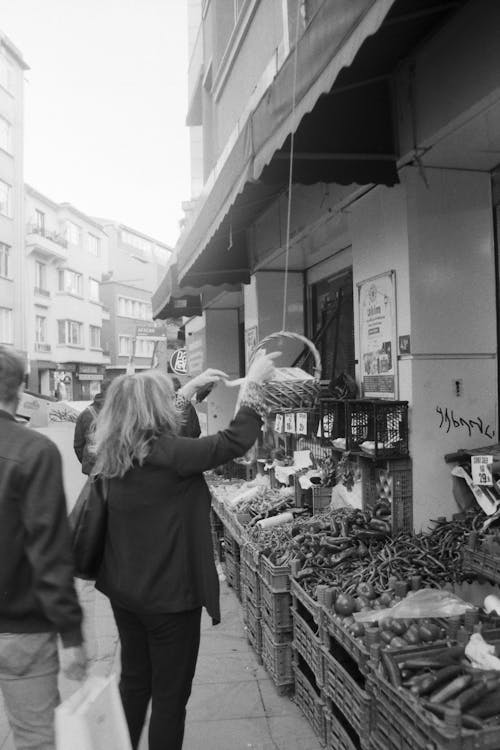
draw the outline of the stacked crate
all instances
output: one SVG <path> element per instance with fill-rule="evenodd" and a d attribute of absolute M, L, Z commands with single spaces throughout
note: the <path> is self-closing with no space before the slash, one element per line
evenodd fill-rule
<path fill-rule="evenodd" d="M 259 568 L 260 574 L 260 590 L 262 633 L 262 659 L 265 667 L 279 691 L 284 692 L 293 687 L 294 678 L 292 666 L 292 646 L 291 642 L 293 637 L 290 586 L 290 566 L 274 566 L 266 557 L 261 556 Z"/>
<path fill-rule="evenodd" d="M 291 582 L 293 632 L 292 650 L 293 654 L 293 667 L 295 682 L 295 702 L 309 721 L 320 741 L 325 745 L 326 739 L 326 725 L 325 702 L 323 692 L 323 659 L 320 634 L 320 609 L 318 604 L 292 577 Z"/>
<path fill-rule="evenodd" d="M 224 551 L 224 559 L 223 563 L 226 579 L 229 586 L 233 588 L 238 597 L 241 599 L 240 574 L 240 545 L 235 538 L 226 525 L 224 525 L 224 537 L 223 541 Z"/>
<path fill-rule="evenodd" d="M 337 617 L 331 609 L 325 606 L 320 607 L 320 630 L 323 671 L 323 691 L 326 707 L 325 711 L 327 743 L 327 749 L 344 748 L 348 750 L 369 748 L 370 744 L 371 716 L 371 696 L 367 689 L 368 661 L 368 651 L 364 644 L 349 633 L 342 623 L 341 618 Z"/>
<path fill-rule="evenodd" d="M 259 567 L 259 559 L 260 553 L 258 547 L 248 540 L 240 548 L 240 574 L 241 596 L 243 608 L 243 616 L 246 628 L 247 638 L 261 663 L 262 652 L 261 594 Z"/>

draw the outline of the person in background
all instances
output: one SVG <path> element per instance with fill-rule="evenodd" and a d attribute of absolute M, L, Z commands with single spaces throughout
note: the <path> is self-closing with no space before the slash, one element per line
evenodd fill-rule
<path fill-rule="evenodd" d="M 180 435 L 187 437 L 198 438 L 201 434 L 201 429 L 198 416 L 195 408 L 193 404 L 190 402 L 184 410 L 183 419 L 180 429 Z M 177 392 L 181 387 L 181 383 L 178 377 L 174 376 L 170 376 L 174 387 L 174 391 Z"/>
<path fill-rule="evenodd" d="M 85 676 L 86 661 L 82 643 L 81 620 L 82 616 L 73 581 L 73 567 L 60 455 L 56 445 L 45 436 L 15 421 L 16 408 L 23 386 L 25 367 L 24 358 L 14 350 L 0 346 L 0 684 L 16 750 L 54 750 L 54 710 L 59 701 L 58 684 L 59 661 L 57 643 L 58 633 L 62 641 L 61 659 L 63 671 L 68 678 L 80 680 Z"/>
<path fill-rule="evenodd" d="M 202 473 L 244 454 L 257 438 L 262 424 L 262 382 L 273 376 L 275 354 L 261 355 L 251 365 L 238 412 L 228 427 L 214 435 L 194 439 L 180 436 L 180 406 L 185 407 L 198 390 L 227 377 L 221 370 L 207 370 L 180 388 L 176 394 L 170 377 L 156 369 L 116 378 L 110 386 L 104 406 L 98 417 L 94 436 L 96 457 L 92 475 L 108 478 L 108 525 L 103 560 L 96 582 L 96 588 L 109 597 L 120 636 L 121 650 L 120 692 L 134 750 L 138 747 L 150 698 L 152 707 L 149 729 L 149 750 L 180 750 L 183 742 L 186 709 L 198 656 L 202 607 L 206 608 L 215 625 L 220 621 L 219 588 L 210 528 L 211 495 Z"/>
<path fill-rule="evenodd" d="M 102 408 L 107 390 L 111 381 L 109 380 L 103 380 L 101 384 L 101 389 L 95 396 L 93 402 L 79 414 L 75 426 L 73 448 L 82 467 L 82 473 L 89 475 L 91 472 L 95 457 L 89 449 L 91 444 L 90 435 L 97 417 Z"/>

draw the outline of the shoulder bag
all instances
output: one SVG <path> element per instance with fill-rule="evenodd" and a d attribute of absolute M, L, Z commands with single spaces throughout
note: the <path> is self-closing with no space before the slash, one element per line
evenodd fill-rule
<path fill-rule="evenodd" d="M 97 576 L 103 557 L 107 526 L 107 503 L 108 481 L 99 477 L 95 478 L 89 477 L 82 489 L 72 510 L 69 515 L 69 521 L 75 570 L 75 576 L 87 580 L 95 580 Z"/>

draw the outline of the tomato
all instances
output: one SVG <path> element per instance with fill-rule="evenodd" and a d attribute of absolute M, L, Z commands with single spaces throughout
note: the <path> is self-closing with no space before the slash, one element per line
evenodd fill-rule
<path fill-rule="evenodd" d="M 339 615 L 343 617 L 347 617 L 351 615 L 355 610 L 355 602 L 354 598 L 348 595 L 344 594 L 339 594 L 336 599 L 334 606 L 335 612 Z"/>
<path fill-rule="evenodd" d="M 372 584 L 363 582 L 358 585 L 356 589 L 356 593 L 360 596 L 364 596 L 370 600 L 375 599 L 377 595 Z"/>

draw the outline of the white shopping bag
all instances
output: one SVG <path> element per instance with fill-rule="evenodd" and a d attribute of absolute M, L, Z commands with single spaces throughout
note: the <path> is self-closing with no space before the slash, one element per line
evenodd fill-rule
<path fill-rule="evenodd" d="M 81 687 L 68 699 L 55 709 L 56 750 L 132 750 L 129 734 L 115 676 L 106 677 L 90 676 Z"/>

